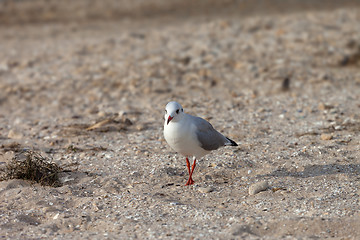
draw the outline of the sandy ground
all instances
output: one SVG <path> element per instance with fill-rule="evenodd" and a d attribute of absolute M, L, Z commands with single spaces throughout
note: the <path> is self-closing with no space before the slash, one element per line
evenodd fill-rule
<path fill-rule="evenodd" d="M 6 164 L 20 149 L 34 149 L 69 171 L 60 174 L 63 186 L 54 188 L 15 179 L 0 182 L 0 236 L 4 239 L 108 239 L 325 239 L 357 239 L 360 235 L 360 133 L 360 7 L 264 14 L 242 17 L 232 13 L 169 16 L 127 17 L 110 20 L 105 18 L 94 21 L 36 21 L 29 24 L 13 21 L 0 26 L 0 167 L 3 172 Z M 193 177 L 196 185 L 184 187 L 187 177 L 185 160 L 168 147 L 163 137 L 163 117 L 165 104 L 171 100 L 179 100 L 186 112 L 208 119 L 216 129 L 238 142 L 239 147 L 227 147 L 213 152 L 199 161 Z M 250 195 L 249 188 L 264 180 L 270 185 L 266 190 Z"/>

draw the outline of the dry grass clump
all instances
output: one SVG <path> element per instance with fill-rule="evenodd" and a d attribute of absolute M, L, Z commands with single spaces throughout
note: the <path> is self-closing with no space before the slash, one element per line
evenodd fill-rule
<path fill-rule="evenodd" d="M 32 182 L 36 182 L 42 185 L 54 187 L 58 187 L 62 185 L 59 179 L 59 173 L 63 171 L 57 164 L 53 163 L 48 159 L 42 156 L 38 153 L 30 150 L 26 150 L 17 154 L 10 160 L 5 169 L 5 173 L 0 180 L 17 179 L 21 179 L 28 180 Z"/>

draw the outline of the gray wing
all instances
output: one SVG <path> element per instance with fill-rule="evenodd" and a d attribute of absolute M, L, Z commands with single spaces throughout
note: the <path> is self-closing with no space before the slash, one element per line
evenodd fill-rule
<path fill-rule="evenodd" d="M 200 143 L 202 148 L 209 151 L 218 149 L 220 147 L 224 146 L 227 141 L 226 137 L 222 135 L 222 134 L 215 130 L 211 124 L 205 120 L 199 117 L 193 117 L 194 124 L 196 125 L 196 134 L 197 138 Z"/>

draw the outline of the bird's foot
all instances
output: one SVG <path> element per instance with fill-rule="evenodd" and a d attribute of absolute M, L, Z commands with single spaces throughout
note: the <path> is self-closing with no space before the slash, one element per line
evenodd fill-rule
<path fill-rule="evenodd" d="M 190 177 L 185 185 L 185 186 L 189 185 L 193 185 L 194 183 L 194 182 L 191 177 Z"/>

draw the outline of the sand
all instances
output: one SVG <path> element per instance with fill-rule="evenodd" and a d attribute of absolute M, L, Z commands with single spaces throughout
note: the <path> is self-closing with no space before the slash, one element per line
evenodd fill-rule
<path fill-rule="evenodd" d="M 42 2 L 19 1 L 2 7 L 6 20 L 0 26 L 0 171 L 4 174 L 8 162 L 20 151 L 31 148 L 65 169 L 60 175 L 62 187 L 52 187 L 17 179 L 0 181 L 0 237 L 6 239 L 288 239 L 357 239 L 360 235 L 360 71 L 360 8 L 356 6 L 300 7 L 299 1 L 292 1 L 300 10 L 266 12 L 253 7 L 250 14 L 238 14 L 235 5 L 205 5 L 187 13 L 185 6 L 172 14 L 166 1 L 157 0 L 148 5 L 139 0 L 129 7 L 141 10 L 114 14 L 99 11 L 97 16 L 77 11 L 78 15 L 42 9 Z M 198 160 L 193 177 L 195 185 L 186 187 L 187 171 L 184 158 L 170 149 L 163 138 L 163 117 L 165 104 L 174 99 L 183 105 L 184 111 L 208 119 L 216 129 L 237 142 L 240 146 L 222 148 Z M 64 2 L 61 9 L 72 8 Z M 245 13 L 248 5 L 238 10 Z M 34 11 L 37 2 L 40 10 Z"/>

